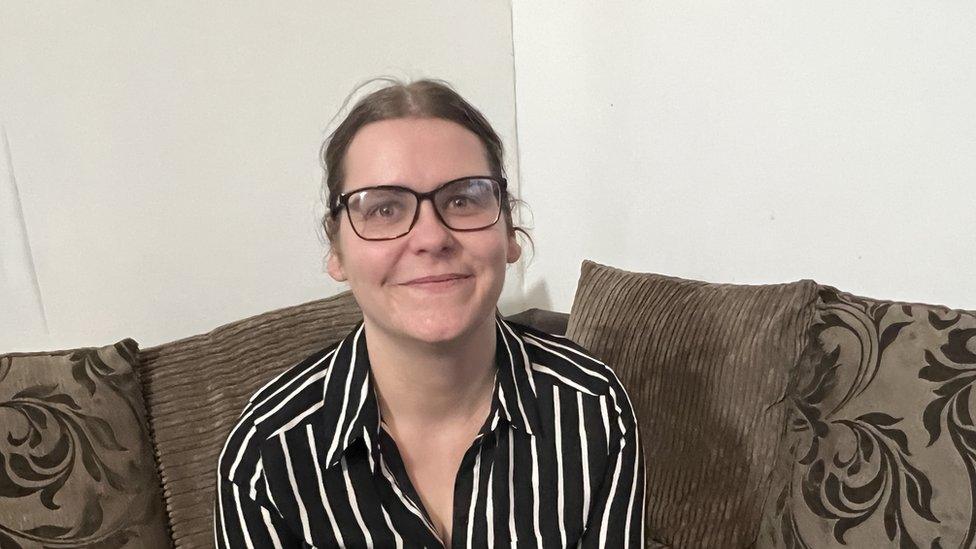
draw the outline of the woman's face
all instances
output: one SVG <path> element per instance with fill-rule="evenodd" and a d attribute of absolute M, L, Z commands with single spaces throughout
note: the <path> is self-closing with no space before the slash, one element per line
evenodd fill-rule
<path fill-rule="evenodd" d="M 364 314 L 368 329 L 381 330 L 389 336 L 433 343 L 452 341 L 471 333 L 491 319 L 503 286 L 506 266 L 519 258 L 521 250 L 502 218 L 493 226 L 474 232 L 455 232 L 443 225 L 436 216 L 431 201 L 421 202 L 418 220 L 409 233 L 397 239 L 385 241 L 363 241 L 353 231 L 346 214 L 342 212 L 334 249 L 328 260 L 328 272 L 336 281 L 347 281 Z M 448 181 L 467 176 L 490 174 L 484 148 L 476 134 L 453 122 L 434 118 L 404 118 L 371 123 L 358 130 L 346 152 L 343 192 L 383 184 L 396 184 L 421 192 L 429 191 Z M 425 282 L 420 279 L 453 275 L 450 280 Z"/>

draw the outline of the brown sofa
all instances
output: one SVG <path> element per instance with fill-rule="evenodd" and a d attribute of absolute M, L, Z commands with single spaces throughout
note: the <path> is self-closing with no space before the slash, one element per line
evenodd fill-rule
<path fill-rule="evenodd" d="M 512 319 L 569 336 L 611 365 L 627 387 L 640 423 L 648 474 L 647 547 L 976 547 L 976 428 L 972 419 L 976 411 L 976 312 L 861 298 L 806 280 L 788 284 L 753 286 L 709 283 L 623 271 L 585 261 L 571 313 L 529 310 Z M 345 334 L 359 319 L 359 311 L 348 293 L 227 324 L 209 333 L 141 350 L 132 339 L 101 348 L 0 355 L 0 547 L 212 547 L 211 518 L 215 466 L 223 441 L 249 395 L 277 373 Z"/>

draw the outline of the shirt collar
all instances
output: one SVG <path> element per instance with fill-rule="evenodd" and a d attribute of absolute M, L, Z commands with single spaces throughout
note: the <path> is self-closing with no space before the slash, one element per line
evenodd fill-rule
<path fill-rule="evenodd" d="M 323 390 L 323 403 L 318 414 L 317 427 L 322 434 L 316 438 L 318 454 L 325 456 L 326 469 L 336 465 L 345 451 L 368 432 L 375 435 L 380 427 L 377 402 L 372 386 L 364 325 L 361 321 L 338 345 L 331 359 L 325 379 Z"/>
<path fill-rule="evenodd" d="M 534 437 L 542 433 L 537 406 L 537 395 L 531 368 L 531 364 L 521 332 L 517 326 L 506 321 L 500 316 L 496 316 L 496 347 L 495 360 L 498 370 L 496 381 L 496 396 L 501 413 L 514 428 Z"/>
<path fill-rule="evenodd" d="M 323 405 L 319 410 L 317 423 L 322 435 L 316 438 L 318 454 L 324 456 L 327 469 L 336 465 L 345 451 L 360 439 L 366 437 L 373 447 L 378 439 L 380 419 L 378 405 L 372 383 L 364 326 L 361 321 L 338 345 L 330 361 L 323 388 Z M 497 368 L 491 418 L 498 412 L 514 428 L 531 436 L 542 433 L 537 406 L 537 395 L 526 347 L 519 328 L 496 315 L 496 342 L 495 361 Z"/>

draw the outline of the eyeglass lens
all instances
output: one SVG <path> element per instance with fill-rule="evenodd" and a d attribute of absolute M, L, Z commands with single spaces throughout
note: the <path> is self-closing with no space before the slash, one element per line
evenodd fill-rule
<path fill-rule="evenodd" d="M 388 239 L 404 235 L 410 230 L 419 204 L 416 196 L 407 190 L 378 188 L 360 191 L 349 196 L 347 207 L 350 220 L 357 234 L 365 239 Z M 499 217 L 501 204 L 500 189 L 497 181 L 480 178 L 470 178 L 456 181 L 439 189 L 432 197 L 434 206 L 444 223 L 450 228 L 456 230 L 475 230 L 488 227 L 495 223 Z"/>

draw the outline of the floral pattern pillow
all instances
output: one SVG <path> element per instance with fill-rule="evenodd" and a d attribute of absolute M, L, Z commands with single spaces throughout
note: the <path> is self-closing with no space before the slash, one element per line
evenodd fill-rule
<path fill-rule="evenodd" d="M 0 355 L 0 547 L 97 547 L 102 548 L 171 546 L 169 539 L 141 391 L 132 366 L 138 362 L 138 346 L 131 338 L 110 346 L 49 353 Z"/>
<path fill-rule="evenodd" d="M 758 547 L 903 547 L 948 548 L 976 546 L 976 426 L 973 421 L 976 407 L 976 312 L 862 298 L 822 286 L 813 332 L 814 338 L 795 380 L 788 432 L 784 490 L 771 496 Z"/>

